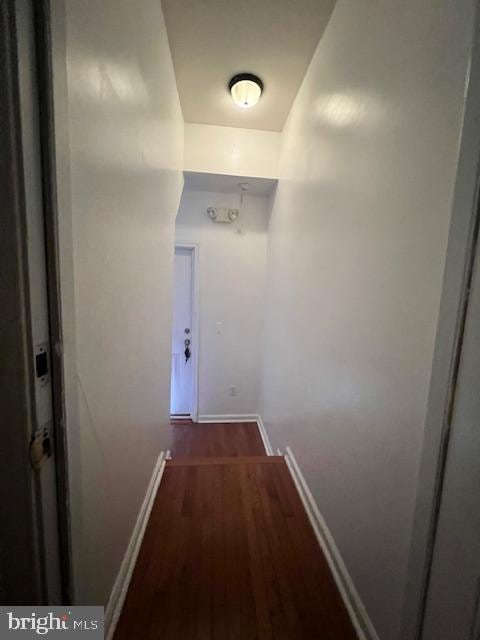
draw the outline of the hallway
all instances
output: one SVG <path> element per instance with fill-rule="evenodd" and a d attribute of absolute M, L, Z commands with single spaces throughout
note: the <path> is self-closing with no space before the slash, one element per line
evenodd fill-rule
<path fill-rule="evenodd" d="M 480 640 L 480 553 L 479 468 L 480 288 L 480 0 L 427 0 L 423 2 L 308 0 L 7 0 L 0 4 L 1 144 L 2 219 L 2 297 L 0 377 L 3 383 L 2 526 L 0 533 L 0 605 L 30 607 L 37 625 L 45 607 L 97 607 L 96 631 L 108 640 L 277 640 Z"/>
<path fill-rule="evenodd" d="M 115 640 L 161 638 L 166 640 L 201 639 L 277 639 L 293 640 L 319 638 L 323 640 L 349 640 L 357 637 L 309 522 L 285 461 L 282 456 L 267 456 L 261 450 L 261 440 L 256 423 L 222 424 L 187 424 L 173 426 L 175 442 L 173 459 L 167 462 L 115 635 Z"/>

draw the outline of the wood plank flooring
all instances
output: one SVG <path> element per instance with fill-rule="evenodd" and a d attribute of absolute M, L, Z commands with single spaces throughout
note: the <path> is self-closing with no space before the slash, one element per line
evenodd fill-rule
<path fill-rule="evenodd" d="M 170 448 L 172 457 L 185 457 L 192 456 L 196 457 L 225 456 L 229 457 L 265 455 L 265 449 L 256 423 L 198 423 L 174 421 L 172 428 L 172 442 Z"/>
<path fill-rule="evenodd" d="M 168 462 L 156 498 L 116 632 L 116 640 L 356 640 L 356 635 L 283 458 L 265 456 L 253 434 L 247 437 L 250 427 L 235 425 L 213 425 L 219 441 L 208 444 L 199 441 L 197 431 L 206 425 L 191 425 L 193 435 L 184 432 L 173 450 L 183 457 Z M 238 430 L 234 444 L 226 437 Z"/>

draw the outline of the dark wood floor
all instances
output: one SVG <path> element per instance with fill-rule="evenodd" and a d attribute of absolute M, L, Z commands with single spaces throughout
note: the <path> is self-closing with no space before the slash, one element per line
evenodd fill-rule
<path fill-rule="evenodd" d="M 192 456 L 199 457 L 222 456 L 251 456 L 266 455 L 259 431 L 256 423 L 193 423 L 189 421 L 172 421 L 172 443 L 170 448 L 172 457 L 187 457 Z"/>
<path fill-rule="evenodd" d="M 264 452 L 250 451 L 242 458 L 245 433 L 235 446 L 223 441 L 231 458 L 176 458 L 168 462 L 156 498 L 114 640 L 353 640 L 357 638 L 285 463 L 283 457 L 265 457 Z M 207 446 L 197 442 L 197 433 L 189 437 L 184 431 L 178 451 L 196 456 L 222 448 L 218 442 Z M 229 427 L 214 425 L 218 434 L 232 433 Z M 205 425 L 191 425 L 192 430 L 203 429 Z"/>

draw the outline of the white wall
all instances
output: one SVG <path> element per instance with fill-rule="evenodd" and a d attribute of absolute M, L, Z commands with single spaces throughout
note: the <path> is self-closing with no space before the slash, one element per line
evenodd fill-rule
<path fill-rule="evenodd" d="M 277 178 L 281 138 L 281 134 L 276 132 L 239 128 L 185 123 L 185 142 L 184 167 L 185 171 L 244 176 L 254 176 L 260 178 Z"/>
<path fill-rule="evenodd" d="M 230 224 L 214 224 L 205 213 L 209 206 L 239 207 L 239 194 L 184 190 L 176 223 L 176 241 L 180 243 L 197 243 L 199 247 L 199 311 L 200 319 L 199 380 L 199 415 L 205 415 L 258 413 L 259 380 L 261 360 L 264 293 L 268 218 L 268 198 L 246 195 L 237 222 Z M 237 396 L 231 396 L 229 389 L 233 386 L 237 387 Z M 222 323 L 221 335 L 217 333 L 217 322 Z"/>
<path fill-rule="evenodd" d="M 133 4 L 127 0 L 66 0 L 66 21 L 67 87 L 62 86 L 62 73 L 55 77 L 57 119 L 69 118 L 58 143 L 59 176 L 71 177 L 71 190 L 60 188 L 61 246 L 72 246 L 74 283 L 68 281 L 72 271 L 66 264 L 63 298 L 75 305 L 76 316 L 67 326 L 75 330 L 75 345 L 69 345 L 70 356 L 76 352 L 76 364 L 67 362 L 67 389 L 77 388 L 79 405 L 78 426 L 73 419 L 68 425 L 70 442 L 80 450 L 72 454 L 72 490 L 80 515 L 73 509 L 76 593 L 77 604 L 106 604 L 158 455 L 168 442 L 172 267 L 175 217 L 182 188 L 183 123 L 160 1 L 142 0 Z M 54 36 L 61 39 L 60 14 L 56 14 Z M 63 3 L 55 2 L 53 10 L 61 11 Z"/>
<path fill-rule="evenodd" d="M 338 1 L 331 20 L 315 54 L 284 131 L 279 181 L 269 232 L 262 412 L 274 447 L 292 446 L 381 638 L 393 640 L 398 636 L 421 446 L 452 199 L 473 3 L 448 0 L 357 2 Z"/>

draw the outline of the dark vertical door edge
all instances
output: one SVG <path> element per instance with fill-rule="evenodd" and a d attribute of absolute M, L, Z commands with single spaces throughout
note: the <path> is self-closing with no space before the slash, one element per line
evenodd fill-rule
<path fill-rule="evenodd" d="M 68 463 L 63 356 L 63 345 L 60 280 L 58 217 L 56 171 L 54 114 L 52 59 L 52 49 L 49 0 L 35 0 L 33 4 L 34 10 L 38 91 L 39 99 L 39 113 L 43 192 L 43 202 L 46 250 L 48 295 L 52 373 L 52 380 L 58 508 L 62 593 L 63 604 L 67 605 L 73 602 L 72 555 L 68 479 Z"/>

